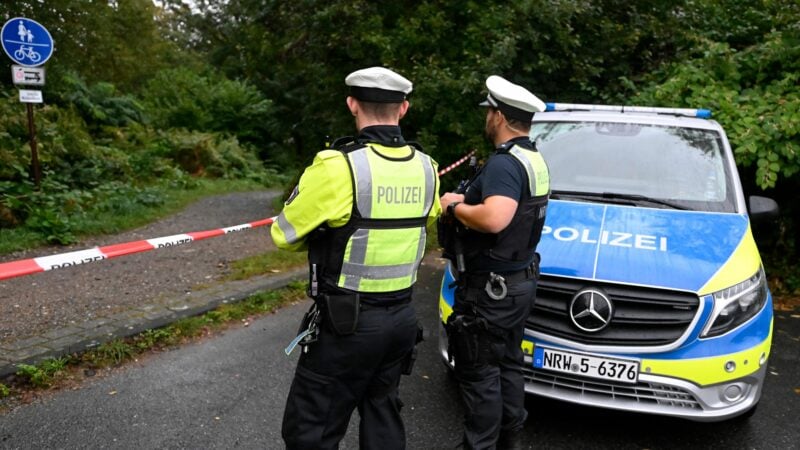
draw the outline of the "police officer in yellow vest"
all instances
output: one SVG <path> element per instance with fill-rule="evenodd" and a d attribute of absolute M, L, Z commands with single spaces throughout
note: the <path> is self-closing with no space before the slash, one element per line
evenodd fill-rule
<path fill-rule="evenodd" d="M 549 194 L 549 173 L 546 163 L 529 138 L 532 113 L 543 111 L 545 104 L 526 89 L 496 75 L 486 79 L 489 96 L 481 105 L 487 107 L 485 133 L 496 149 L 484 165 L 468 183 L 463 193 L 445 193 L 440 200 L 446 219 L 456 219 L 459 223 L 457 241 L 461 243 L 463 251 L 445 247 L 445 255 L 462 258 L 453 311 L 447 325 L 450 353 L 466 407 L 463 445 L 468 449 L 518 448 L 520 433 L 527 415 L 524 405 L 523 354 L 521 348 L 524 327 L 535 298 L 539 259 L 536 249 L 543 227 Z"/>
<path fill-rule="evenodd" d="M 412 91 L 412 83 L 397 73 L 379 66 L 353 72 L 344 79 L 351 90 L 346 102 L 359 132 L 358 136 L 338 139 L 331 148 L 318 153 L 270 230 L 277 247 L 297 251 L 308 249 L 310 269 L 309 295 L 315 300 L 294 343 L 303 347 L 286 405 L 281 433 L 288 449 L 336 449 L 346 430 L 355 407 L 360 413 L 360 443 L 362 448 L 383 450 L 405 448 L 405 432 L 400 413 L 402 404 L 397 395 L 401 374 L 410 372 L 419 331 L 415 311 L 410 303 L 412 290 L 425 247 L 427 225 L 434 223 L 439 213 L 437 165 L 417 144 L 405 141 L 398 123 L 410 106 L 405 96 Z"/>

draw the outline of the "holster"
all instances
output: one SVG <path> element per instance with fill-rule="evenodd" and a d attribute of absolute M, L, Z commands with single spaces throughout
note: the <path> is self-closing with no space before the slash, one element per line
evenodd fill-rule
<path fill-rule="evenodd" d="M 415 345 L 405 358 L 402 363 L 402 375 L 409 375 L 412 373 L 413 367 L 417 358 L 417 350 L 416 345 L 424 340 L 424 329 L 419 323 L 418 326 L 416 338 Z"/>
<path fill-rule="evenodd" d="M 497 364 L 502 357 L 504 343 L 498 332 L 490 327 L 486 320 L 482 318 L 451 314 L 445 326 L 448 337 L 448 358 L 457 365 L 455 366 L 472 367 Z"/>
<path fill-rule="evenodd" d="M 357 328 L 360 305 L 360 297 L 358 293 L 339 295 L 323 294 L 321 296 L 324 302 L 324 307 L 327 313 L 328 322 L 337 335 L 342 336 L 353 334 Z"/>

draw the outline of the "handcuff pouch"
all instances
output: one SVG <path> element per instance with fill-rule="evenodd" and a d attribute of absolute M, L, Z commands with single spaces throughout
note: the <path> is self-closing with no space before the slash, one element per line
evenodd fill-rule
<path fill-rule="evenodd" d="M 360 298 L 358 293 L 339 295 L 323 294 L 328 320 L 333 330 L 337 335 L 342 336 L 353 334 L 357 328 L 360 305 Z"/>

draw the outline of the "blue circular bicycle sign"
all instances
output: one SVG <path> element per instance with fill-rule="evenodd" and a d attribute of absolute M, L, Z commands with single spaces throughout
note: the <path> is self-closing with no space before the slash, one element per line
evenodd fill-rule
<path fill-rule="evenodd" d="M 0 36 L 3 49 L 8 56 L 19 65 L 33 67 L 44 64 L 50 57 L 53 51 L 53 41 L 51 35 L 44 26 L 33 20 L 25 18 L 17 17 L 9 20 L 4 24 Z"/>

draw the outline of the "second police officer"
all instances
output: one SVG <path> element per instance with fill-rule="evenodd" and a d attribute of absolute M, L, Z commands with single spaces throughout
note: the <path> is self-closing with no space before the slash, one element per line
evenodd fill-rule
<path fill-rule="evenodd" d="M 298 185 L 270 230 L 277 247 L 297 251 L 308 249 L 310 272 L 309 294 L 315 302 L 294 342 L 303 348 L 289 393 L 283 418 L 282 435 L 288 449 L 336 449 L 346 430 L 355 407 L 360 414 L 359 439 L 362 448 L 387 450 L 405 448 L 405 435 L 398 392 L 401 373 L 408 373 L 419 331 L 415 312 L 409 301 L 426 244 L 426 226 L 434 223 L 439 213 L 437 164 L 416 145 L 404 140 L 398 123 L 410 106 L 405 96 L 412 91 L 412 83 L 397 73 L 379 66 L 352 72 L 344 81 L 351 88 L 346 103 L 355 120 L 358 136 L 336 140 L 332 149 L 320 151 L 301 177 Z"/>
<path fill-rule="evenodd" d="M 529 136 L 533 114 L 544 110 L 545 104 L 526 89 L 497 76 L 490 76 L 486 81 L 489 97 L 480 105 L 487 107 L 485 133 L 496 150 L 460 193 L 445 193 L 440 200 L 445 220 L 456 220 L 457 228 L 446 228 L 457 236 L 441 236 L 446 255 L 454 259 L 459 269 L 453 312 L 447 322 L 450 352 L 466 409 L 464 425 L 463 444 L 466 449 L 516 448 L 527 413 L 524 407 L 523 355 L 521 345 L 525 324 L 535 297 L 539 259 L 536 248 L 541 236 L 550 191 L 548 167 Z"/>

